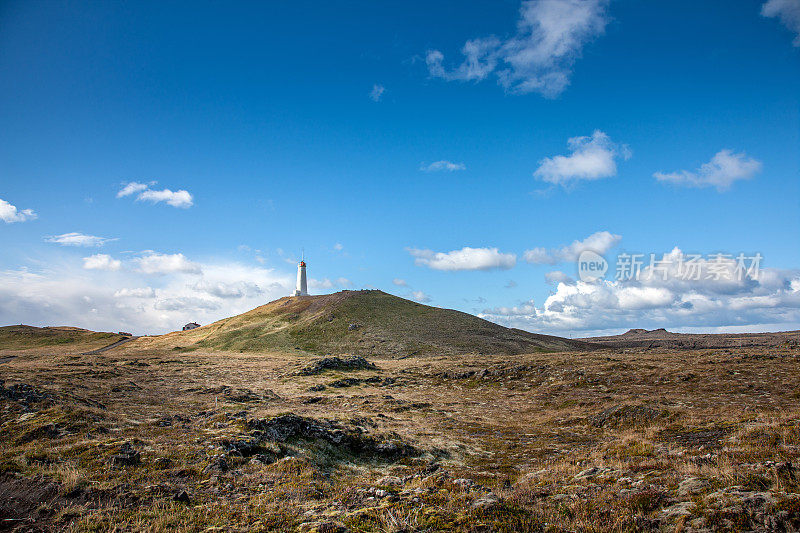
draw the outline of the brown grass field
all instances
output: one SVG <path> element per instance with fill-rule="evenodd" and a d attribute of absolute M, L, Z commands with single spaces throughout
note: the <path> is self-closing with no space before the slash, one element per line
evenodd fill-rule
<path fill-rule="evenodd" d="M 249 353 L 149 348 L 145 338 L 96 355 L 82 355 L 68 345 L 0 350 L 0 531 L 312 531 L 325 532 L 500 531 L 798 531 L 800 523 L 800 371 L 796 338 L 771 346 L 684 350 L 665 348 L 607 348 L 590 351 L 491 356 L 367 357 L 378 368 L 326 370 L 302 375 L 299 371 L 320 357 L 294 352 Z"/>

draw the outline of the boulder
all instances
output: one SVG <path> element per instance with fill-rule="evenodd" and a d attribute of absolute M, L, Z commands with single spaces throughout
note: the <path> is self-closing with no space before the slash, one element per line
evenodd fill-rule
<path fill-rule="evenodd" d="M 129 466 L 138 465 L 141 459 L 140 452 L 133 448 L 130 443 L 124 443 L 119 449 L 117 453 L 111 456 L 111 463 L 115 466 Z"/>
<path fill-rule="evenodd" d="M 369 369 L 374 370 L 378 367 L 364 358 L 365 357 L 355 356 L 341 358 L 332 356 L 317 360 L 303 368 L 297 373 L 300 375 L 315 375 L 328 370 L 356 370 Z"/>

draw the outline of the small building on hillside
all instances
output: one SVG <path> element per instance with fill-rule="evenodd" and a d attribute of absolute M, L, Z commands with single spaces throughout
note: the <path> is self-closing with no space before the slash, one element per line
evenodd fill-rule
<path fill-rule="evenodd" d="M 200 324 L 193 322 L 191 322 L 183 326 L 182 330 L 185 331 L 196 329 L 196 328 L 200 327 Z"/>

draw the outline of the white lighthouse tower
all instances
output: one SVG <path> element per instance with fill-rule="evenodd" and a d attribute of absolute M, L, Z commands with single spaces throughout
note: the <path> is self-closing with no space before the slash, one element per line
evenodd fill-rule
<path fill-rule="evenodd" d="M 292 296 L 304 296 L 308 295 L 307 287 L 306 264 L 304 260 L 298 263 L 298 265 L 296 288 Z"/>

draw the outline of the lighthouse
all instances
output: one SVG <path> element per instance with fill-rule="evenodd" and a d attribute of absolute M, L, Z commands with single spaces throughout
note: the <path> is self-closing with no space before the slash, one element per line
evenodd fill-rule
<path fill-rule="evenodd" d="M 296 288 L 292 296 L 304 296 L 308 295 L 307 287 L 306 264 L 304 260 L 298 263 L 297 277 Z"/>

